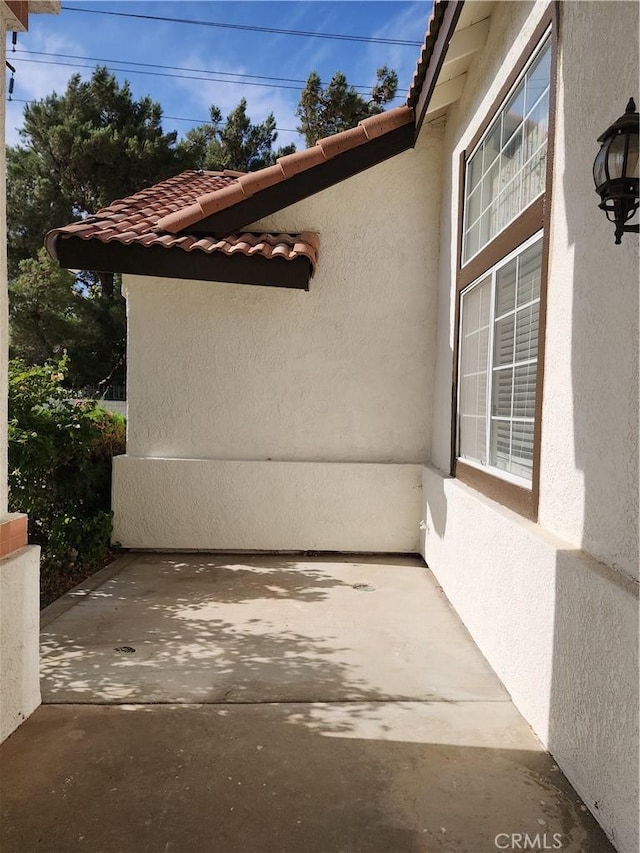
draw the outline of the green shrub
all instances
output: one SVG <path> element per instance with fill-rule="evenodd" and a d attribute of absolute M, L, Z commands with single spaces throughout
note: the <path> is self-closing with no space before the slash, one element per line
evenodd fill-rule
<path fill-rule="evenodd" d="M 64 570 L 72 566 L 90 566 L 103 558 L 108 548 L 112 526 L 111 503 L 111 458 L 125 450 L 125 418 L 107 412 L 93 401 L 79 401 L 62 385 L 68 364 L 66 357 L 58 363 L 27 368 L 21 361 L 11 361 L 9 367 L 9 497 L 11 511 L 28 512 L 30 542 L 42 546 L 42 568 L 44 572 Z"/>

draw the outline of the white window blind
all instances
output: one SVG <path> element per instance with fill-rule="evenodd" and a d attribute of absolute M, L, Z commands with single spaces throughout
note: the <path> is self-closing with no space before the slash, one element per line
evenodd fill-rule
<path fill-rule="evenodd" d="M 458 455 L 461 459 L 505 473 L 510 478 L 531 483 L 532 475 L 534 424 L 535 414 L 542 248 L 542 237 L 538 235 L 508 257 L 463 292 L 461 302 L 460 347 L 458 417 Z"/>

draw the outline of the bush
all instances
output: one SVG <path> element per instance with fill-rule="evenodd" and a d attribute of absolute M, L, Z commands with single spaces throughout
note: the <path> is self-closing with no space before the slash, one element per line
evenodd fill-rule
<path fill-rule="evenodd" d="M 64 572 L 76 567 L 91 567 L 103 560 L 108 550 L 112 527 L 111 500 L 111 459 L 125 450 L 125 422 L 123 417 L 104 411 L 95 401 L 79 401 L 62 385 L 68 365 L 66 357 L 56 364 L 28 367 L 21 361 L 11 361 L 9 367 L 9 497 L 11 510 L 29 513 L 30 542 L 42 546 L 42 572 Z"/>

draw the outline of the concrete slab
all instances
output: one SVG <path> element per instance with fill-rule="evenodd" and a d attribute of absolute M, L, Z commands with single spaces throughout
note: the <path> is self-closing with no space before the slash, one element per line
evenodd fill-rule
<path fill-rule="evenodd" d="M 43 702 L 186 702 L 207 703 L 426 700 L 509 700 L 507 695 L 420 558 L 260 556 L 256 555 L 141 554 L 98 587 L 78 596 L 76 602 L 43 627 L 41 663 Z"/>
<path fill-rule="evenodd" d="M 116 706 L 43 706 L 1 747 L 0 848 L 6 853 L 77 853 L 302 853 L 495 853 L 499 850 L 559 850 L 563 853 L 614 853 L 600 829 L 509 702 L 374 703 L 294 705 Z M 526 835 L 534 846 L 523 847 Z"/>

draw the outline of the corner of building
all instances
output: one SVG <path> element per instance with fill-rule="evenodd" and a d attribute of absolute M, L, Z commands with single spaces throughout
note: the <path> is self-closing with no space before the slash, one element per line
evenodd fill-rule
<path fill-rule="evenodd" d="M 41 703 L 39 673 L 39 570 L 40 548 L 36 546 L 27 546 L 0 559 L 0 742 L 6 739 Z"/>

